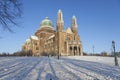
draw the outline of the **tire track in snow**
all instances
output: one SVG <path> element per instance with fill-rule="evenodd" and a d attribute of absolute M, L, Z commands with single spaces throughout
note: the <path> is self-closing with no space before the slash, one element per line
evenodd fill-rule
<path fill-rule="evenodd" d="M 88 61 L 82 61 L 82 60 L 67 59 L 67 58 L 63 58 L 63 60 L 64 60 L 76 66 L 79 66 L 79 67 L 89 70 L 89 71 L 96 73 L 96 74 L 100 75 L 106 78 L 107 80 L 111 79 L 112 80 L 113 79 L 113 80 L 119 80 L 120 79 L 120 74 L 119 73 L 120 73 L 120 68 L 119 67 L 116 67 L 116 68 L 112 68 L 116 66 L 109 66 L 101 63 L 96 63 L 96 62 L 88 62 Z M 116 75 L 116 74 L 119 74 L 119 75 Z M 108 70 L 107 68 L 109 68 Z M 118 71 L 117 69 L 119 69 Z M 115 74 L 113 74 L 114 72 Z M 118 68 L 116 69 L 116 68 Z M 111 70 L 112 69 L 112 70 Z M 115 70 L 115 71 L 114 70 Z M 116 70 L 117 70 L 117 71 Z"/>
<path fill-rule="evenodd" d="M 38 64 L 37 64 L 35 68 L 31 70 L 31 72 L 23 79 L 26 80 L 41 80 L 39 79 L 41 74 L 44 69 L 44 67 L 45 59 L 43 57 Z"/>
<path fill-rule="evenodd" d="M 5 62 L 3 59 L 3 62 L 0 62 L 0 68 L 7 66 L 16 62 L 21 61 L 21 58 L 17 58 L 13 59 L 15 57 L 11 58 L 11 57 L 8 59 L 5 58 Z M 7 60 L 8 60 L 8 61 L 7 62 Z"/>
<path fill-rule="evenodd" d="M 31 65 L 31 63 L 31 62 L 34 63 L 34 64 L 32 64 L 33 67 L 35 65 L 36 61 L 34 60 L 33 62 L 33 59 L 29 58 L 29 61 L 28 59 L 19 66 L 15 67 L 9 71 L 9 70 L 2 74 L 0 74 L 1 79 L 0 77 L 0 79 L 11 80 L 9 79 L 14 79 L 18 78 L 18 80 L 20 76 L 22 73 L 26 73 L 24 72 L 29 69 Z"/>
<path fill-rule="evenodd" d="M 66 65 L 66 67 L 68 67 L 70 69 L 73 70 L 75 74 L 76 73 L 77 74 L 85 75 L 81 77 L 86 77 L 87 80 L 89 79 L 92 79 L 92 80 L 99 80 L 99 79 L 106 80 L 106 78 L 105 77 L 95 73 L 89 70 L 85 69 L 78 66 L 76 66 L 68 62 L 64 61 L 62 63 L 64 63 L 64 65 Z M 87 76 L 87 77 L 86 77 Z"/>
<path fill-rule="evenodd" d="M 3 71 L 5 70 L 1 71 L 0 76 L 0 78 L 10 74 L 10 73 L 14 73 L 15 72 L 24 66 L 28 65 L 23 63 L 25 63 L 24 61 L 22 64 L 9 68 L 7 68 L 7 71 Z M 8 65 L 9 65 L 9 64 L 8 63 Z M 6 69 L 6 68 L 5 67 L 5 69 Z"/>
<path fill-rule="evenodd" d="M 6 69 L 6 71 L 18 66 L 23 63 L 21 62 L 16 62 L 18 63 L 11 64 L 7 66 L 0 68 L 0 74 L 4 72 L 5 72 Z"/>
<path fill-rule="evenodd" d="M 29 65 L 23 67 L 25 68 L 21 71 L 17 73 L 19 74 L 15 77 L 13 77 L 13 79 L 20 80 L 22 80 L 27 77 L 30 72 L 42 61 L 42 58 L 36 58 L 30 62 Z"/>
<path fill-rule="evenodd" d="M 65 67 L 64 64 L 61 65 L 60 60 L 54 59 L 52 58 L 51 62 L 52 61 L 51 65 L 54 67 L 55 70 L 57 70 L 56 73 L 59 79 L 60 78 L 60 80 L 83 80 L 78 76 L 70 70 Z M 64 76 L 62 77 L 62 76 Z M 56 66 L 57 66 L 57 67 Z M 62 78 L 62 79 L 61 79 Z"/>
<path fill-rule="evenodd" d="M 41 64 L 40 68 L 39 69 L 38 75 L 36 80 L 41 80 L 40 77 L 44 69 L 45 65 L 45 63 L 46 59 L 45 58 Z"/>
<path fill-rule="evenodd" d="M 44 64 L 44 68 L 43 71 L 40 76 L 39 79 L 40 80 L 50 80 L 50 79 L 54 80 L 58 80 L 56 76 L 55 75 L 54 70 L 50 64 L 50 59 L 48 58 L 47 57 Z"/>
<path fill-rule="evenodd" d="M 53 67 L 51 62 L 52 62 L 51 58 L 49 58 L 49 65 L 51 69 L 52 74 L 53 72 L 52 77 L 50 74 L 50 79 L 54 80 L 58 80 L 58 78 L 55 72 L 55 69 Z"/>
<path fill-rule="evenodd" d="M 11 62 L 11 64 L 7 64 L 2 67 L 0 67 L 0 74 L 4 72 L 5 70 L 9 70 L 18 66 L 22 64 L 24 64 L 22 63 L 26 61 L 24 60 L 18 60 L 20 61 Z"/>

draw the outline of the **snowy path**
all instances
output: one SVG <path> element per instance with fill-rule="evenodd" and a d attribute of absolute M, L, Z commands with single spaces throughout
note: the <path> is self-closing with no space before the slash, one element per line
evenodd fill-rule
<path fill-rule="evenodd" d="M 64 57 L 59 60 L 53 57 L 47 58 L 49 57 L 5 57 L 0 57 L 0 80 L 51 80 L 49 79 L 54 80 L 120 80 L 120 67 L 112 66 L 105 64 L 94 62 L 86 61 L 77 59 L 69 58 Z"/>

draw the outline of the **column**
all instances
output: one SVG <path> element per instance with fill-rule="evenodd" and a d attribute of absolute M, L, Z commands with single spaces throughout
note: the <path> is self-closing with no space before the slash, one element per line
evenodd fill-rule
<path fill-rule="evenodd" d="M 67 49 L 66 47 L 67 51 L 67 57 L 69 55 L 68 52 L 69 52 L 68 47 L 68 42 L 66 40 L 66 45 Z"/>
<path fill-rule="evenodd" d="M 72 55 L 74 55 L 74 46 L 72 46 Z"/>
<path fill-rule="evenodd" d="M 76 46 L 73 46 L 73 54 L 75 57 L 75 50 L 74 47 Z"/>
<path fill-rule="evenodd" d="M 83 56 L 82 49 L 81 45 L 79 49 L 80 51 L 80 56 Z"/>
<path fill-rule="evenodd" d="M 78 45 L 78 54 L 80 57 L 80 49 Z"/>
<path fill-rule="evenodd" d="M 79 57 L 79 46 L 77 44 L 77 54 Z"/>

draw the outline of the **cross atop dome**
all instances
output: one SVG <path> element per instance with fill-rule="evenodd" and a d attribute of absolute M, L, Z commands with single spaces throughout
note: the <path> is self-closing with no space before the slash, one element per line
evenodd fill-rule
<path fill-rule="evenodd" d="M 47 15 L 45 18 L 45 19 L 49 19 Z"/>

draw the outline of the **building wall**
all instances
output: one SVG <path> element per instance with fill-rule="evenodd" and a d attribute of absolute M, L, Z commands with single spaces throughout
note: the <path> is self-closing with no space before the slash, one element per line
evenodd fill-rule
<path fill-rule="evenodd" d="M 81 44 L 79 35 L 75 35 L 73 32 L 73 34 L 67 33 L 65 31 L 63 32 L 53 32 L 55 33 L 51 32 L 53 33 L 47 32 L 40 32 L 39 35 L 35 35 L 40 38 L 38 39 L 40 40 L 35 40 L 31 39 L 31 42 L 24 45 L 26 46 L 23 46 L 23 50 L 27 50 L 31 49 L 33 53 L 34 56 L 39 56 L 43 53 L 49 53 L 47 54 L 56 53 L 56 56 L 59 52 L 59 55 L 82 55 L 82 44 Z M 76 51 L 76 47 L 78 51 L 79 50 L 78 54 Z M 54 37 L 50 38 L 48 37 L 52 37 L 50 36 L 54 35 Z"/>

